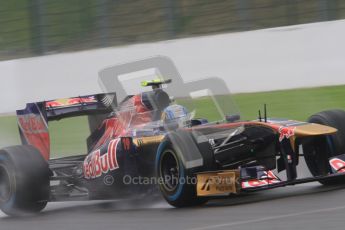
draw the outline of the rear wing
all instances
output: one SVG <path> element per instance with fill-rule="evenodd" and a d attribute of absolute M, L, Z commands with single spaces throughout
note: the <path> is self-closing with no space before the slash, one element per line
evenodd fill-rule
<path fill-rule="evenodd" d="M 54 120 L 59 120 L 65 118 L 86 115 L 90 116 L 105 115 L 113 111 L 113 108 L 117 106 L 116 93 L 110 93 L 106 94 L 99 94 L 75 97 L 32 103 L 28 103 L 25 109 L 19 110 L 16 111 L 17 115 L 20 136 L 23 144 L 29 144 L 35 146 L 42 154 L 45 159 L 48 160 L 50 155 L 50 142 L 48 126 L 48 122 Z"/>
<path fill-rule="evenodd" d="M 48 101 L 43 102 L 43 109 L 45 112 L 48 121 L 54 120 L 58 120 L 63 118 L 79 116 L 84 115 L 103 114 L 110 113 L 113 108 L 117 106 L 116 95 L 115 93 L 111 93 L 107 94 L 100 94 L 61 99 L 54 100 Z"/>

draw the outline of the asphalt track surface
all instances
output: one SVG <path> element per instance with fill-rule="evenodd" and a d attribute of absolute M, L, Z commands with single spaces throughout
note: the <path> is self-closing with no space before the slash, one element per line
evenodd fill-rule
<path fill-rule="evenodd" d="M 230 199 L 210 201 L 206 206 L 195 208 L 177 209 L 171 207 L 159 198 L 146 198 L 129 201 L 99 201 L 50 203 L 44 211 L 38 215 L 22 218 L 10 218 L 1 213 L 0 224 L 0 230 L 37 230 L 42 229 L 53 230 L 106 229 L 119 229 L 124 230 L 131 229 L 168 230 L 172 229 L 197 230 L 212 229 L 216 230 L 227 229 L 262 230 L 277 229 L 282 230 L 303 229 L 345 229 L 345 186 L 326 187 L 315 183 L 311 183 L 292 187 L 281 188 L 238 196 Z"/>

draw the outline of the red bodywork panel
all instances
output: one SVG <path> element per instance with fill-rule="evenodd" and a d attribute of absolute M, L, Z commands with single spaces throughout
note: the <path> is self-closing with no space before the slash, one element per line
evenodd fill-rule
<path fill-rule="evenodd" d="M 47 122 L 40 110 L 40 105 L 35 103 L 31 103 L 27 105 L 26 109 L 21 111 L 17 111 L 18 124 L 22 140 L 23 143 L 31 145 L 35 147 L 40 151 L 42 155 L 45 160 L 49 160 L 50 154 L 50 140 Z"/>
<path fill-rule="evenodd" d="M 98 148 L 108 141 L 115 138 L 127 135 L 127 131 L 129 127 L 138 127 L 146 124 L 152 121 L 152 112 L 143 104 L 141 99 L 141 95 L 135 95 L 127 100 L 120 106 L 118 112 L 117 110 L 116 116 L 109 118 L 103 121 L 102 125 L 99 127 L 100 129 L 104 127 L 104 133 L 97 143 L 93 148 L 94 149 Z"/>

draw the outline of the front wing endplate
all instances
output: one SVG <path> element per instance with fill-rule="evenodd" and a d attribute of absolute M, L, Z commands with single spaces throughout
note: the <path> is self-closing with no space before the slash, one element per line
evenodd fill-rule
<path fill-rule="evenodd" d="M 224 195 L 228 195 L 232 193 L 239 193 L 241 184 L 240 179 L 240 174 L 239 170 L 226 170 L 228 171 L 213 172 L 209 172 L 201 173 L 197 174 L 197 196 L 211 196 Z"/>

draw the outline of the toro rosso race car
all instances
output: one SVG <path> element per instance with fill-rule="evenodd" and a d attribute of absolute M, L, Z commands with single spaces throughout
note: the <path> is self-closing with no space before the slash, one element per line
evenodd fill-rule
<path fill-rule="evenodd" d="M 104 199 L 124 198 L 159 191 L 168 203 L 176 207 L 183 207 L 203 204 L 212 198 L 257 191 L 315 181 L 326 185 L 344 183 L 345 165 L 345 112 L 340 110 L 325 111 L 314 115 L 306 122 L 283 119 L 268 119 L 265 113 L 256 120 L 250 121 L 240 121 L 240 116 L 227 116 L 224 121 L 209 122 L 204 118 L 196 118 L 183 106 L 175 102 L 160 85 L 170 83 L 169 79 L 143 82 L 143 86 L 151 86 L 152 90 L 128 97 L 118 104 L 115 93 L 91 95 L 26 104 L 26 109 L 16 111 L 22 145 L 8 147 L 0 150 L 0 209 L 8 215 L 19 215 L 38 212 L 45 208 L 47 202 L 84 198 L 89 199 Z M 50 157 L 50 138 L 47 124 L 51 121 L 82 115 L 88 116 L 91 133 L 86 141 L 88 151 L 79 155 L 54 159 Z M 299 178 L 297 168 L 301 156 L 304 157 L 312 176 L 307 178 Z M 150 178 L 149 183 L 134 183 L 133 178 Z M 279 172 L 283 172 L 284 178 L 277 177 Z"/>

